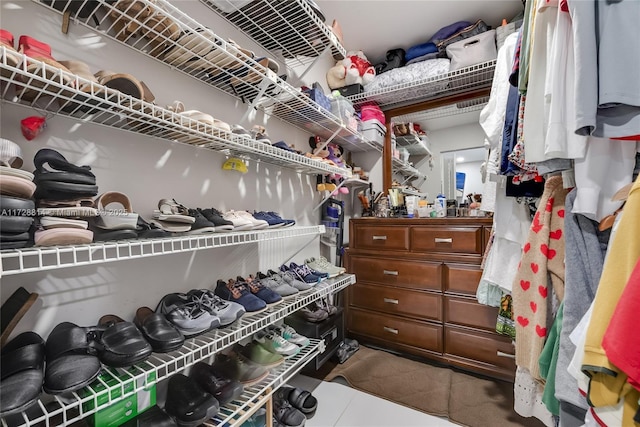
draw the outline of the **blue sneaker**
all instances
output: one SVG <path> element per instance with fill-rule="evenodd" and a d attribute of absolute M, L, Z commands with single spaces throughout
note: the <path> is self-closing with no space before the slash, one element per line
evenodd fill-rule
<path fill-rule="evenodd" d="M 267 214 L 276 219 L 285 221 L 285 223 L 284 227 L 295 225 L 296 221 L 291 219 L 285 219 L 281 218 L 281 216 L 275 212 L 271 211 L 270 210 Z"/>
<path fill-rule="evenodd" d="M 268 304 L 274 304 L 279 302 L 283 299 L 279 294 L 272 290 L 262 285 L 260 281 L 250 276 L 248 281 L 238 275 L 237 279 L 239 283 L 243 283 L 249 289 L 251 293 L 259 298 Z"/>
<path fill-rule="evenodd" d="M 266 302 L 251 293 L 247 287 L 242 283 L 237 282 L 231 278 L 226 284 L 223 280 L 218 280 L 214 293 L 223 299 L 241 304 L 245 309 L 247 313 L 255 313 L 265 310 L 267 306 Z"/>
<path fill-rule="evenodd" d="M 307 273 L 309 273 L 319 277 L 322 280 L 329 278 L 329 274 L 327 273 L 318 271 L 313 269 L 307 265 L 306 264 L 300 265 L 298 265 L 292 262 L 290 265 L 290 269 L 296 270 L 297 269 L 302 269 Z"/>
<path fill-rule="evenodd" d="M 321 277 L 314 275 L 307 267 L 305 270 L 304 266 L 298 266 L 294 263 L 291 263 L 289 267 L 283 264 L 280 268 L 281 271 L 284 272 L 290 271 L 295 274 L 298 279 L 306 283 L 310 283 L 315 284 L 321 282 Z"/>
<path fill-rule="evenodd" d="M 265 212 L 254 212 L 253 215 L 254 218 L 265 221 L 269 224 L 269 228 L 276 228 L 284 226 L 286 223 L 286 221 L 280 218 L 276 218 L 272 216 Z"/>

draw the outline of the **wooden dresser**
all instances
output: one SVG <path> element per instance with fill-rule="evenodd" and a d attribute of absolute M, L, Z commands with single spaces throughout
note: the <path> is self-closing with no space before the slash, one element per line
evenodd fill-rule
<path fill-rule="evenodd" d="M 478 218 L 399 219 L 364 218 L 350 220 L 350 245 L 345 260 L 347 271 L 356 275 L 357 284 L 348 288 L 346 303 L 347 309 L 346 323 L 348 335 L 361 341 L 402 353 L 416 355 L 509 381 L 513 381 L 515 370 L 514 360 L 510 357 L 514 352 L 511 340 L 496 333 L 495 328 L 498 309 L 478 304 L 475 295 L 481 276 L 481 260 L 491 228 L 491 219 Z"/>

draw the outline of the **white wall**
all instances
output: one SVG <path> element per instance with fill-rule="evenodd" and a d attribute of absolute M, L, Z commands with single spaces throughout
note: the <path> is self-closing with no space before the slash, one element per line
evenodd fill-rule
<path fill-rule="evenodd" d="M 437 194 L 441 192 L 442 185 L 441 158 L 441 153 L 445 152 L 478 147 L 483 147 L 484 135 L 481 127 L 476 123 L 475 123 L 429 132 L 429 136 L 431 143 L 431 149 L 434 156 L 434 166 L 432 170 L 423 162 L 417 165 L 420 170 L 428 176 L 427 182 L 422 186 L 422 190 L 427 192 L 432 201 Z"/>
<path fill-rule="evenodd" d="M 480 167 L 483 162 L 478 162 L 456 163 L 456 172 L 461 172 L 466 174 L 465 185 L 463 193 L 464 198 L 467 194 L 472 193 L 482 194 L 484 186 L 481 179 Z"/>
<path fill-rule="evenodd" d="M 135 211 L 148 218 L 161 198 L 172 198 L 189 207 L 216 207 L 220 209 L 273 210 L 304 225 L 319 224 L 320 215 L 312 209 L 322 198 L 315 190 L 315 175 L 305 175 L 286 168 L 251 161 L 248 174 L 221 170 L 226 155 L 213 151 L 56 116 L 50 117 L 45 132 L 32 141 L 26 142 L 20 131 L 20 119 L 39 113 L 31 108 L 2 103 L 0 136 L 17 142 L 23 149 L 26 170 L 33 170 L 33 156 L 40 148 L 47 147 L 60 151 L 69 161 L 92 166 L 100 191 L 119 191 L 129 195 Z M 20 286 L 40 294 L 41 310 L 32 309 L 13 334 L 31 329 L 45 336 L 61 321 L 71 321 L 81 325 L 93 325 L 103 314 L 115 314 L 131 321 L 137 308 L 144 305 L 154 308 L 164 294 L 212 286 L 216 280 L 254 273 L 259 269 L 275 268 L 292 256 L 297 263 L 319 252 L 318 238 L 303 237 L 291 240 L 226 248 L 21 275 L 2 277 L 2 303 Z M 103 69 L 132 74 L 145 82 L 155 94 L 157 104 L 163 106 L 177 99 L 183 101 L 187 109 L 199 109 L 231 124 L 239 122 L 246 110 L 246 105 L 155 60 L 73 22 L 68 35 L 60 33 L 61 16 L 34 2 L 2 2 L 2 28 L 12 32 L 17 40 L 22 33 L 51 44 L 55 59 L 79 59 L 87 63 L 93 72 Z M 191 0 L 176 3 L 179 7 L 223 37 L 233 38 L 243 46 L 253 48 L 244 37 L 199 2 Z M 304 149 L 308 147 L 308 134 L 282 122 L 257 114 L 242 125 L 248 128 L 257 123 L 263 123 L 274 141 L 282 139 Z M 309 75 L 309 80 L 324 79 L 324 70 Z"/>

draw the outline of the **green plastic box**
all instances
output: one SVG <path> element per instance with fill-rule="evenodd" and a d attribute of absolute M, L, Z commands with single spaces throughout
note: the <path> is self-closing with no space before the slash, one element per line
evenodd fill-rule
<path fill-rule="evenodd" d="M 87 419 L 89 425 L 96 427 L 116 427 L 135 417 L 156 404 L 156 387 L 155 382 L 156 376 L 155 372 L 147 373 L 146 380 L 146 384 L 153 383 L 153 385 L 147 387 L 105 408 L 98 411 Z M 119 398 L 122 394 L 123 388 L 125 394 L 129 393 L 145 384 L 144 378 L 137 379 L 137 387 L 134 387 L 134 381 L 125 373 L 120 374 L 116 379 L 111 373 L 103 373 L 98 377 L 110 387 L 119 385 L 120 381 L 125 382 L 125 386 L 115 388 L 110 392 L 112 400 Z M 94 382 L 92 388 L 97 396 L 97 402 L 98 406 L 102 406 L 109 401 L 108 394 L 104 385 L 100 382 Z M 94 408 L 94 399 L 83 404 L 83 410 L 88 411 Z M 135 368 L 132 368 L 130 372 L 135 375 Z"/>

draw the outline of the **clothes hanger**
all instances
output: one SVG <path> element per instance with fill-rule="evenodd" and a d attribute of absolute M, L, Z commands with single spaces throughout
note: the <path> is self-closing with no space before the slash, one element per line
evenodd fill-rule
<path fill-rule="evenodd" d="M 624 204 L 612 214 L 605 217 L 601 220 L 598 227 L 599 231 L 604 231 L 611 228 L 615 221 L 617 215 L 623 210 Z M 611 201 L 620 201 L 625 202 L 627 199 L 630 191 L 633 186 L 633 182 L 626 185 L 621 188 L 612 196 Z"/>

